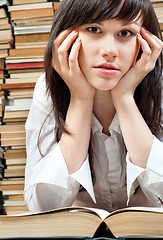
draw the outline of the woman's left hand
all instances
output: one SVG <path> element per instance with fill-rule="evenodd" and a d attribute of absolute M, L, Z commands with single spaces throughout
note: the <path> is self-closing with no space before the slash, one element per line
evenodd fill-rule
<path fill-rule="evenodd" d="M 134 93 L 136 88 L 139 84 L 145 77 L 155 66 L 157 60 L 162 50 L 163 46 L 163 42 L 158 38 L 152 34 L 142 28 L 140 33 L 137 37 L 139 43 L 142 51 L 140 58 L 134 63 L 127 73 L 123 76 L 119 82 L 111 91 L 113 102 L 117 112 L 120 126 L 127 151 L 130 158 L 133 164 L 138 166 L 142 168 L 146 168 L 147 163 L 149 155 L 153 142 L 153 135 L 136 105 L 134 98 Z"/>
<path fill-rule="evenodd" d="M 133 97 L 135 89 L 148 73 L 154 69 L 157 60 L 163 48 L 163 43 L 160 39 L 143 28 L 141 28 L 141 32 L 137 36 L 138 43 L 139 43 L 142 50 L 142 52 L 141 56 L 130 69 L 122 78 L 119 82 L 111 92 L 113 97 L 119 98 L 120 96 L 129 95 Z"/>

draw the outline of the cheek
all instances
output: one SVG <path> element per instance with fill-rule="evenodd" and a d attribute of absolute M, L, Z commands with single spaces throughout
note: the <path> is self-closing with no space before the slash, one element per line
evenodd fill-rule
<path fill-rule="evenodd" d="M 127 47 L 123 49 L 123 55 L 125 59 L 126 57 L 126 61 L 128 62 L 129 67 L 131 67 L 135 62 L 137 58 L 138 54 L 140 48 L 138 42 L 136 40 L 135 38 L 135 40 L 130 42 L 130 44 L 126 46 Z"/>
<path fill-rule="evenodd" d="M 83 68 L 83 65 L 85 61 L 85 53 L 82 45 L 79 52 L 78 60 L 80 67 Z"/>
<path fill-rule="evenodd" d="M 85 45 L 82 41 L 81 47 L 79 53 L 79 58 L 78 56 L 79 63 L 82 68 L 86 67 L 89 63 L 90 58 L 91 60 L 90 52 L 90 48 L 86 43 Z"/>
<path fill-rule="evenodd" d="M 137 40 L 135 40 L 131 47 L 132 51 L 131 54 L 133 58 L 132 60 L 132 64 L 135 63 L 137 57 L 140 49 L 140 46 Z"/>
<path fill-rule="evenodd" d="M 79 63 L 81 63 L 81 65 L 85 64 L 89 62 L 92 56 L 93 52 L 92 45 L 93 45 L 91 39 L 87 36 L 88 35 L 84 33 L 79 31 L 79 37 L 81 40 L 81 46 L 79 54 Z"/>

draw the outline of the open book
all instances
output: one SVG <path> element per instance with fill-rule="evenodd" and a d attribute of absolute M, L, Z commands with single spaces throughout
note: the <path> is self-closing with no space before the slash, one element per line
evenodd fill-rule
<path fill-rule="evenodd" d="M 104 210 L 96 209 L 92 208 L 76 207 L 70 207 L 66 208 L 58 209 L 39 213 L 27 213 L 16 215 L 4 215 L 0 216 L 0 234 L 1 238 L 28 237 L 41 237 L 64 236 L 71 237 L 78 236 L 93 237 L 98 229 L 105 223 L 116 238 L 124 236 L 163 236 L 163 208 L 149 208 L 137 207 L 127 208 L 115 211 L 111 213 Z"/>

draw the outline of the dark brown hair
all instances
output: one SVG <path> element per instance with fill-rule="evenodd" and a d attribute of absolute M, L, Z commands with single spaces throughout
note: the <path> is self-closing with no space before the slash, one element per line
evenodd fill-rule
<path fill-rule="evenodd" d="M 66 130 L 64 125 L 67 112 L 70 101 L 70 92 L 64 81 L 53 68 L 51 64 L 52 60 L 52 50 L 55 38 L 57 37 L 59 33 L 66 29 L 74 29 L 77 27 L 88 23 L 99 22 L 109 19 L 117 19 L 122 20 L 126 23 L 133 21 L 136 18 L 141 17 L 143 24 L 142 24 L 147 30 L 161 39 L 161 32 L 159 23 L 150 0 L 63 0 L 55 16 L 48 43 L 45 55 L 45 68 L 47 92 L 51 97 L 53 104 L 53 109 L 56 121 L 56 140 L 59 142 L 62 132 Z M 156 63 L 155 67 L 143 80 L 138 86 L 135 91 L 134 97 L 137 105 L 142 115 L 153 134 L 158 137 L 161 136 L 162 131 L 161 120 L 162 80 L 161 78 L 163 66 L 162 59 L 162 52 Z M 89 148 L 89 158 L 93 182 L 95 181 L 94 171 L 92 166 L 91 147 L 91 142 Z"/>
<path fill-rule="evenodd" d="M 150 0 L 79 0 L 62 0 L 61 4 L 54 18 L 54 22 L 51 31 L 45 55 L 45 67 L 47 90 L 48 94 L 51 96 L 53 104 L 53 109 L 55 114 L 56 120 L 57 133 L 59 133 L 57 139 L 58 140 L 61 133 L 65 130 L 64 123 L 70 100 L 70 93 L 68 87 L 51 65 L 52 57 L 52 51 L 54 40 L 61 31 L 70 28 L 75 28 L 89 22 L 100 22 L 110 18 L 119 19 L 125 21 L 126 23 L 131 21 L 140 15 L 142 19 L 143 25 L 148 31 L 161 38 L 161 33 L 159 23 Z M 144 79 L 137 88 L 134 95 L 136 103 L 142 115 L 152 132 L 154 134 L 159 137 L 160 132 L 162 132 L 161 121 L 161 104 L 162 82 L 161 78 L 162 70 L 162 53 L 156 63 L 155 67 Z"/>

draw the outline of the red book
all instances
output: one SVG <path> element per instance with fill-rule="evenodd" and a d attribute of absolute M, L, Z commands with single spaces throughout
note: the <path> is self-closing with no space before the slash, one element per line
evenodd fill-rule
<path fill-rule="evenodd" d="M 37 68 L 41 68 L 45 65 L 44 64 L 43 62 L 30 62 L 26 63 L 10 63 L 6 64 L 6 69 L 22 69 Z"/>

